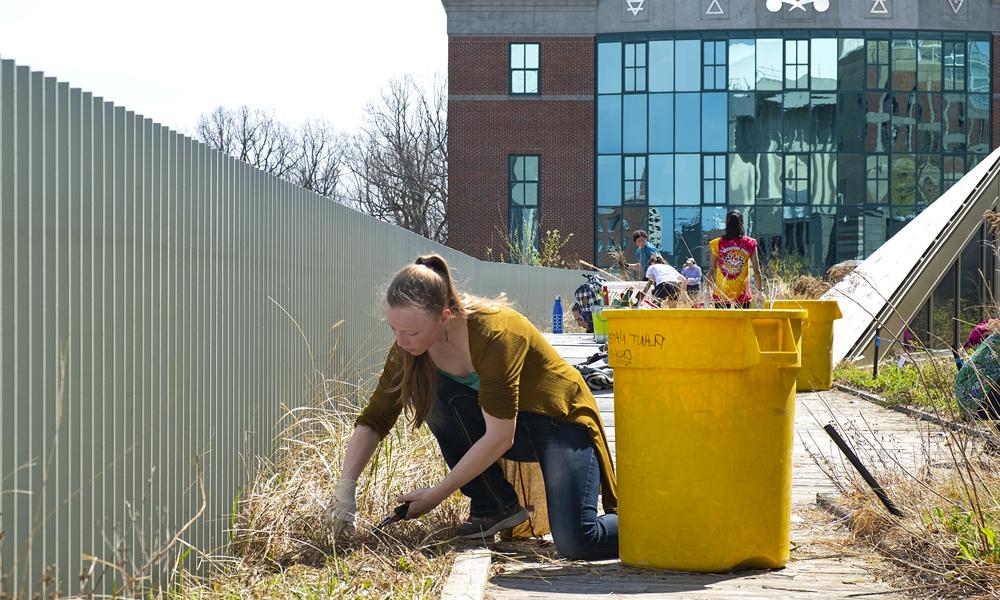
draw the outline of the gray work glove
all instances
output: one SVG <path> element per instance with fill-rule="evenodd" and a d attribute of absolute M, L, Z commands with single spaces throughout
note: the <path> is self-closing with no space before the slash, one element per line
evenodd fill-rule
<path fill-rule="evenodd" d="M 328 509 L 328 517 L 334 537 L 339 538 L 344 535 L 349 536 L 354 534 L 357 507 L 356 502 L 357 481 L 348 479 L 341 479 L 336 483 L 335 493 L 331 505 Z"/>

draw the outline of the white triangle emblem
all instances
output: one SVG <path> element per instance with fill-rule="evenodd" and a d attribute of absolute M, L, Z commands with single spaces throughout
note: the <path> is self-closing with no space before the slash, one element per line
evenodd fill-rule
<path fill-rule="evenodd" d="M 948 0 L 949 3 L 955 15 L 957 15 L 960 10 L 964 4 L 965 0 Z"/>
<path fill-rule="evenodd" d="M 886 0 L 873 0 L 873 3 L 869 13 L 873 15 L 885 15 L 889 14 L 888 8 L 885 4 Z"/>
<path fill-rule="evenodd" d="M 724 12 L 718 0 L 712 0 L 705 14 L 708 15 L 724 15 Z"/>

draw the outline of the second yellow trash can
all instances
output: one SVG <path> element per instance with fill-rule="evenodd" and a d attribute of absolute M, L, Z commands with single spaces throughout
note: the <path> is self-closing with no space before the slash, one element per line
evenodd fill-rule
<path fill-rule="evenodd" d="M 797 378 L 797 391 L 823 391 L 832 389 L 833 377 L 833 321 L 843 317 L 836 300 L 789 299 L 772 301 L 771 309 L 807 309 L 808 317 L 802 327 L 802 365 Z"/>
<path fill-rule="evenodd" d="M 804 310 L 671 309 L 667 310 L 607 310 L 609 362 L 615 373 L 615 426 L 619 505 L 620 554 L 622 562 L 634 566 L 705 572 L 724 572 L 741 568 L 773 568 L 783 566 L 789 555 L 789 545 L 795 380 L 800 364 L 801 321 L 807 316 Z"/>

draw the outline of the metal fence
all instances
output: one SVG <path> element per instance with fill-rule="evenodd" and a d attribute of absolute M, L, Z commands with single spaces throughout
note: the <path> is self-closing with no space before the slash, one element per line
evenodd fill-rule
<path fill-rule="evenodd" d="M 0 441 L 0 489 L 2 573 L 0 596 L 29 597 L 35 592 L 77 594 L 85 584 L 79 575 L 90 566 L 84 554 L 135 564 L 196 512 L 200 495 L 192 486 L 194 456 L 203 454 L 209 511 L 185 537 L 199 548 L 223 548 L 234 494 L 248 479 L 245 458 L 267 454 L 281 405 L 298 406 L 312 399 L 310 349 L 325 370 L 328 349 L 340 337 L 332 369 L 378 370 L 390 335 L 382 320 L 381 297 L 391 274 L 419 254 L 440 251 L 454 266 L 460 288 L 488 296 L 504 290 L 537 324 L 546 322 L 555 294 L 569 295 L 581 280 L 577 272 L 484 263 L 354 211 L 254 169 L 122 107 L 6 60 L 0 62 Z"/>

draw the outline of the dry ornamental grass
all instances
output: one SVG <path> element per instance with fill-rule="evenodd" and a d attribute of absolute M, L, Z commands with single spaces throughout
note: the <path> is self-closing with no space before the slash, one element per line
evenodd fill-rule
<path fill-rule="evenodd" d="M 260 459 L 253 482 L 240 494 L 231 530 L 230 557 L 209 557 L 211 568 L 208 576 L 196 576 L 188 572 L 177 573 L 169 596 L 179 598 L 250 598 L 275 597 L 328 598 L 434 598 L 439 595 L 453 561 L 454 550 L 448 542 L 450 529 L 464 514 L 464 504 L 456 494 L 432 512 L 416 520 L 393 524 L 383 533 L 372 533 L 372 526 L 392 511 L 398 494 L 437 483 L 447 471 L 434 440 L 426 428 L 415 431 L 401 420 L 380 446 L 358 485 L 358 518 L 356 535 L 346 539 L 334 540 L 327 525 L 327 505 L 331 499 L 357 413 L 355 407 L 371 387 L 326 380 L 324 394 L 311 406 L 287 411 L 272 459 Z"/>

